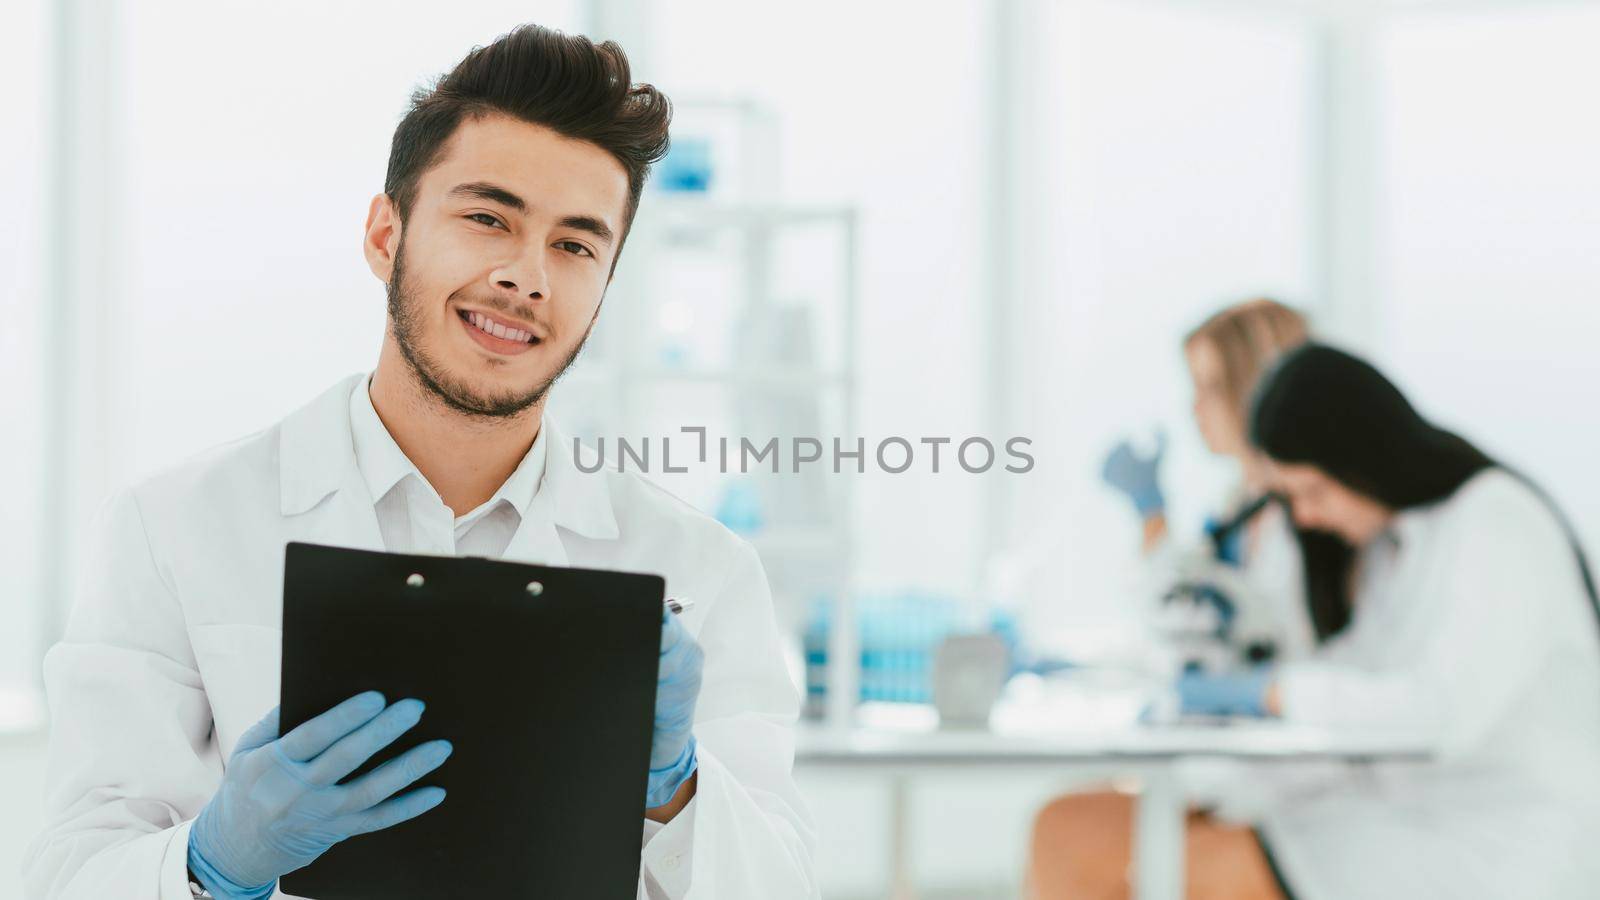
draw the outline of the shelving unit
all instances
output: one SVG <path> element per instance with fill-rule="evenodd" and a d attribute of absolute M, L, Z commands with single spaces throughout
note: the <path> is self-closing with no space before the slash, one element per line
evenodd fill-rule
<path fill-rule="evenodd" d="M 652 192 L 644 198 L 625 249 L 625 263 L 605 302 L 613 309 L 552 402 L 576 433 L 587 441 L 606 435 L 608 457 L 615 457 L 615 438 L 673 437 L 675 464 L 717 468 L 715 450 L 701 464 L 693 454 L 678 455 L 679 427 L 711 424 L 685 419 L 664 428 L 651 426 L 652 418 L 687 415 L 690 394 L 720 393 L 729 429 L 708 429 L 707 440 L 749 438 L 758 445 L 778 437 L 782 464 L 779 473 L 719 474 L 717 479 L 748 478 L 767 499 L 763 506 L 783 514 L 806 507 L 818 515 L 802 521 L 778 521 L 746 534 L 766 565 L 781 626 L 798 636 L 813 596 L 825 592 L 832 600 L 826 720 L 839 728 L 852 721 L 858 689 L 859 644 L 853 627 L 838 627 L 854 621 L 853 477 L 831 475 L 832 441 L 836 436 L 853 445 L 856 434 L 856 329 L 858 302 L 857 213 L 849 207 L 808 207 L 769 203 L 730 203 L 665 192 Z M 696 285 L 676 287 L 672 269 L 693 257 L 730 269 L 733 279 L 720 282 L 730 305 L 709 315 L 727 328 L 726 358 L 702 362 L 693 351 L 673 353 L 660 320 L 665 304 L 679 304 L 683 315 L 694 316 L 698 303 L 711 303 Z M 802 230 L 831 234 L 838 285 L 831 294 L 832 310 L 816 300 L 796 302 L 780 291 L 785 239 Z M 798 436 L 815 437 L 822 445 L 822 458 L 795 475 L 790 469 L 789 440 Z M 743 325 L 774 346 L 749 347 Z M 711 514 L 716 511 L 710 497 L 683 497 Z M 809 424 L 816 434 L 767 427 Z M 798 322 L 803 330 L 814 334 L 791 334 L 785 327 Z M 594 399 L 571 410 L 575 395 Z M 653 478 L 672 490 L 671 476 Z M 671 400 L 650 396 L 663 392 L 676 394 Z M 786 502 L 771 502 L 780 490 Z"/>

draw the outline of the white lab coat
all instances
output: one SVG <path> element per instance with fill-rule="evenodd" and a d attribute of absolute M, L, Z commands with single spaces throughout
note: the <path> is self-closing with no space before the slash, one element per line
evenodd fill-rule
<path fill-rule="evenodd" d="M 24 875 L 30 900 L 187 900 L 186 851 L 190 823 L 213 793 L 239 735 L 279 701 L 283 551 L 289 540 L 383 550 L 373 503 L 354 459 L 349 411 L 354 374 L 271 428 L 213 450 L 115 495 L 100 509 L 65 639 L 45 657 L 45 679 L 53 721 L 44 829 L 25 854 Z M 819 896 L 812 865 L 813 830 L 791 773 L 798 694 L 784 663 L 764 571 L 753 549 L 718 524 L 637 475 L 578 471 L 571 442 L 546 418 L 548 457 L 544 481 L 504 556 L 508 560 L 661 573 L 671 593 L 696 599 L 683 621 L 705 650 L 705 668 L 694 728 L 701 752 L 697 794 L 683 813 L 663 828 L 646 822 L 640 896 L 674 898 L 805 898 Z"/>
<path fill-rule="evenodd" d="M 1388 534 L 1362 556 L 1352 623 L 1310 658 L 1284 666 L 1278 677 L 1286 720 L 1326 726 L 1421 728 L 1433 735 L 1437 756 L 1427 762 L 1248 766 L 1230 781 L 1212 780 L 1204 792 L 1221 801 L 1226 817 L 1255 821 L 1300 900 L 1420 897 L 1481 898 L 1593 898 L 1600 881 L 1600 858 L 1592 847 L 1600 828 L 1600 629 L 1568 538 L 1549 509 L 1531 490 L 1501 469 L 1481 472 L 1440 505 L 1400 513 Z"/>

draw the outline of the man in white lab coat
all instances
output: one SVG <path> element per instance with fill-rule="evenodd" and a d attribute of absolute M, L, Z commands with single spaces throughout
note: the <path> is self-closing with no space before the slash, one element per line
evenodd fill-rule
<path fill-rule="evenodd" d="M 578 353 L 599 311 L 651 163 L 664 152 L 670 107 L 650 86 L 632 86 L 621 49 L 528 26 L 474 51 L 431 91 L 419 92 L 394 137 L 385 190 L 371 201 L 363 249 L 373 272 L 388 286 L 388 327 L 376 371 L 346 377 L 285 420 L 114 494 L 98 515 L 67 633 L 44 662 L 53 726 L 45 828 L 26 853 L 28 897 L 161 900 L 206 896 L 192 868 L 202 832 L 214 857 L 270 859 L 237 829 L 250 815 L 214 801 L 240 786 L 245 766 L 301 765 L 276 729 L 284 545 L 300 541 L 400 552 L 494 556 L 521 561 L 662 573 L 671 593 L 696 599 L 681 623 L 702 653 L 681 657 L 698 691 L 680 779 L 668 782 L 669 798 L 645 811 L 640 896 L 747 900 L 816 897 L 810 822 L 791 776 L 797 693 L 784 665 L 764 572 L 753 550 L 728 531 L 636 475 L 578 468 L 577 449 L 543 414 L 548 388 Z M 281 758 L 261 754 L 276 742 Z"/>

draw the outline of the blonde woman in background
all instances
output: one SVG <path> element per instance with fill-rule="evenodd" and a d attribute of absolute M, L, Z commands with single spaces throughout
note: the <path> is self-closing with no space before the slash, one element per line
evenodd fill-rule
<path fill-rule="evenodd" d="M 1206 634 L 1213 653 L 1205 667 L 1243 667 L 1270 657 L 1281 661 L 1308 656 L 1316 643 L 1305 602 L 1304 576 L 1294 528 L 1280 505 L 1270 501 L 1266 460 L 1251 445 L 1247 428 L 1251 397 L 1258 380 L 1280 357 L 1309 340 L 1306 319 L 1297 311 L 1271 299 L 1253 299 L 1218 311 L 1187 334 L 1182 344 L 1193 386 L 1193 416 L 1207 449 L 1238 464 L 1239 478 L 1222 510 L 1208 520 L 1202 540 L 1185 543 L 1171 533 L 1159 477 L 1165 442 L 1144 456 L 1125 440 L 1107 456 L 1101 477 L 1132 502 L 1142 521 L 1141 593 L 1152 606 L 1151 626 L 1172 644 L 1180 662 L 1197 662 L 1195 641 L 1179 645 L 1183 611 L 1202 612 L 1209 596 L 1229 606 L 1227 635 Z M 1109 790 L 1061 796 L 1041 811 L 1035 823 L 1026 878 L 1031 899 L 1127 897 L 1127 882 L 1106 894 L 1107 872 L 1084 861 L 1100 859 L 1115 867 L 1128 861 L 1133 807 L 1128 797 Z M 1286 895 L 1277 881 L 1273 862 L 1246 826 L 1237 828 L 1195 813 L 1187 827 L 1187 855 L 1206 858 L 1212 865 L 1187 867 L 1188 896 L 1238 900 L 1278 900 Z M 1232 775 L 1195 765 L 1180 773 L 1190 792 L 1204 799 Z M 1199 881 L 1211 873 L 1228 873 L 1214 891 Z"/>
<path fill-rule="evenodd" d="M 1178 640 L 1177 631 L 1196 621 L 1197 611 L 1210 615 L 1200 621 L 1217 624 L 1211 665 L 1303 656 L 1314 642 L 1303 599 L 1303 587 L 1294 535 L 1279 505 L 1268 502 L 1262 458 L 1251 447 L 1245 430 L 1249 398 L 1260 375 L 1277 357 L 1307 341 L 1307 320 L 1298 312 L 1271 299 L 1254 299 L 1220 310 L 1186 335 L 1183 347 L 1193 385 L 1193 414 L 1206 448 L 1237 463 L 1240 479 L 1222 510 L 1207 521 L 1205 538 L 1198 542 L 1179 541 L 1170 532 L 1159 474 L 1165 448 L 1162 440 L 1153 454 L 1142 456 L 1125 440 L 1107 456 L 1102 475 L 1106 482 L 1129 498 L 1142 520 L 1144 561 L 1139 593 L 1154 603 L 1153 626 Z"/>

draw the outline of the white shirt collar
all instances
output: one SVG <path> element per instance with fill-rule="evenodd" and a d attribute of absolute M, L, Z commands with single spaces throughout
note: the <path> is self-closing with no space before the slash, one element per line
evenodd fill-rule
<path fill-rule="evenodd" d="M 369 395 L 370 374 L 358 379 L 350 398 L 350 420 L 356 462 L 373 500 L 376 504 L 409 475 L 415 476 L 419 483 L 434 490 L 417 468 L 399 447 L 377 414 Z M 481 510 L 491 509 L 502 500 L 510 503 L 520 516 L 524 516 L 541 486 L 546 469 L 547 447 L 546 430 L 541 423 L 536 439 L 515 470 L 490 499 L 475 510 L 457 518 L 465 518 Z"/>

